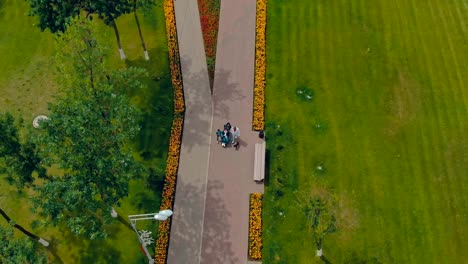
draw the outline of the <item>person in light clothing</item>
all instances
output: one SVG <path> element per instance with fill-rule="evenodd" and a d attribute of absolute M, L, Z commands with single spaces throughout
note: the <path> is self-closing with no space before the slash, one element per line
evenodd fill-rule
<path fill-rule="evenodd" d="M 240 137 L 240 132 L 239 128 L 235 126 L 231 130 L 232 140 L 232 144 L 236 144 L 234 143 L 237 142 L 239 137 Z"/>

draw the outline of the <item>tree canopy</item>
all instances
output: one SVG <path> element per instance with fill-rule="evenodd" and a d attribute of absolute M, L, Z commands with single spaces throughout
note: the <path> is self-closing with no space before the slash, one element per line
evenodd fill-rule
<path fill-rule="evenodd" d="M 84 9 L 90 13 L 97 14 L 99 18 L 103 20 L 106 25 L 111 25 L 114 21 L 116 19 L 122 15 L 127 14 L 133 11 L 134 5 L 133 0 L 118 0 L 114 1 L 110 0 L 92 0 L 94 1 L 89 1 Z"/>
<path fill-rule="evenodd" d="M 28 0 L 31 8 L 30 14 L 38 17 L 39 21 L 38 25 L 41 30 L 49 29 L 53 33 L 60 32 L 64 32 L 67 26 L 73 18 L 79 15 L 81 10 L 85 5 L 86 1 L 80 0 L 60 1 L 62 0 Z"/>
<path fill-rule="evenodd" d="M 71 0 L 67 1 L 55 0 L 28 0 L 31 8 L 30 14 L 38 17 L 39 21 L 38 26 L 43 30 L 48 29 L 53 33 L 66 31 L 67 27 L 75 17 L 79 16 L 81 11 L 85 11 L 87 15 L 92 14 L 97 14 L 107 25 L 111 25 L 115 19 L 124 14 L 127 14 L 133 11 L 134 3 L 132 0 Z M 144 0 L 142 4 L 143 7 L 148 0 Z"/>
<path fill-rule="evenodd" d="M 18 239 L 14 238 L 14 233 L 12 227 L 4 227 L 0 224 L 0 263 L 37 264 L 42 263 L 46 263 L 46 259 L 45 254 L 38 252 L 37 246 L 38 244 L 34 241 L 28 238 L 24 238 Z"/>
<path fill-rule="evenodd" d="M 67 32 L 60 37 L 58 62 L 63 86 L 53 103 L 49 105 L 50 114 L 48 120 L 42 122 L 34 141 L 39 147 L 40 156 L 44 165 L 49 167 L 54 166 L 58 167 L 61 173 L 50 175 L 47 181 L 35 187 L 36 195 L 33 199 L 34 208 L 50 220 L 52 224 L 65 223 L 74 234 L 87 236 L 92 239 L 106 237 L 107 233 L 102 227 L 111 220 L 109 213 L 112 207 L 119 204 L 120 199 L 128 195 L 128 181 L 142 173 L 143 168 L 134 160 L 131 141 L 139 131 L 139 112 L 130 102 L 123 92 L 127 88 L 138 88 L 142 84 L 137 80 L 146 72 L 136 68 L 113 70 L 106 62 L 106 48 L 101 46 L 97 38 L 93 22 L 85 19 L 77 19 L 71 23 Z"/>
<path fill-rule="evenodd" d="M 13 116 L 9 113 L 0 114 L 0 174 L 4 175 L 9 183 L 17 185 L 17 187 L 21 188 L 33 182 L 35 173 L 40 177 L 46 177 L 46 171 L 40 164 L 40 160 L 36 152 L 36 145 L 29 140 L 25 141 L 21 140 L 20 137 L 18 127 L 22 126 L 23 120 L 15 120 Z"/>

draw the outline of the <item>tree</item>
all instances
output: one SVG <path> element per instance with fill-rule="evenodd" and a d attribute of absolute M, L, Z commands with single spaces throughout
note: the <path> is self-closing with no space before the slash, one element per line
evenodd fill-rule
<path fill-rule="evenodd" d="M 49 28 L 52 33 L 62 33 L 66 31 L 68 26 L 74 18 L 80 16 L 81 11 L 85 11 L 87 17 L 93 14 L 97 14 L 99 18 L 103 19 L 104 23 L 109 26 L 113 27 L 121 59 L 127 59 L 121 45 L 120 36 L 115 20 L 122 15 L 132 12 L 133 8 L 133 4 L 132 0 L 71 0 L 67 1 L 53 0 L 28 0 L 31 8 L 31 15 L 36 15 L 39 19 L 39 27 L 43 30 Z"/>
<path fill-rule="evenodd" d="M 63 172 L 58 175 L 49 175 L 49 179 L 35 188 L 36 194 L 33 200 L 34 208 L 53 224 L 64 223 L 74 234 L 86 236 L 92 239 L 106 237 L 107 233 L 103 227 L 112 220 L 110 212 L 113 206 L 119 205 L 120 200 L 128 195 L 128 184 L 129 180 L 140 175 L 143 169 L 133 158 L 133 151 L 130 141 L 139 131 L 139 112 L 122 92 L 127 88 L 136 89 L 142 85 L 137 80 L 144 74 L 143 70 L 134 68 L 119 70 L 110 69 L 106 62 L 106 48 L 101 46 L 96 38 L 96 30 L 93 22 L 85 19 L 73 20 L 67 31 L 59 40 L 59 59 L 63 86 L 53 104 L 49 104 L 49 119 L 41 122 L 41 128 L 34 141 L 40 148 L 42 163 L 47 166 L 55 165 Z"/>
<path fill-rule="evenodd" d="M 322 247 L 324 238 L 328 235 L 338 231 L 338 223 L 337 219 L 338 215 L 338 205 L 336 197 L 326 188 L 315 187 L 312 191 L 310 195 L 303 195 L 298 198 L 300 207 L 303 211 L 307 219 L 310 226 L 313 238 L 317 248 L 317 256 L 322 258 Z"/>
<path fill-rule="evenodd" d="M 144 51 L 144 55 L 146 60 L 149 60 L 149 56 L 146 45 L 144 39 L 139 20 L 137 13 L 137 10 L 141 8 L 141 9 L 146 10 L 150 9 L 156 4 L 156 0 L 133 0 L 133 11 L 139 34 L 142 46 Z"/>
<path fill-rule="evenodd" d="M 61 32 L 65 32 L 67 26 L 72 19 L 80 14 L 80 10 L 84 7 L 84 0 L 70 0 L 66 1 L 54 0 L 28 0 L 31 8 L 30 15 L 37 16 L 39 20 L 38 26 L 42 30 L 49 29 L 53 33 Z"/>
<path fill-rule="evenodd" d="M 32 183 L 34 179 L 34 173 L 36 173 L 39 178 L 46 178 L 46 171 L 40 164 L 40 160 L 36 152 L 36 145 L 30 141 L 22 142 L 19 135 L 18 126 L 22 126 L 23 121 L 20 119 L 17 123 L 11 113 L 5 113 L 0 115 L 0 174 L 6 175 L 7 181 L 11 184 L 15 184 L 20 189 L 27 185 Z"/>
<path fill-rule="evenodd" d="M 15 239 L 12 227 L 6 228 L 0 225 L 0 263 L 27 264 L 46 263 L 46 258 L 44 253 L 40 252 L 38 254 L 37 244 L 30 240 L 26 238 L 22 239 Z"/>
<path fill-rule="evenodd" d="M 44 246 L 46 247 L 49 246 L 49 242 L 43 239 L 38 236 L 33 234 L 22 227 L 21 225 L 17 224 L 11 220 L 11 219 L 0 207 L 0 215 L 2 215 L 5 220 L 12 226 L 17 229 L 30 238 L 40 243 Z"/>
<path fill-rule="evenodd" d="M 106 25 L 113 27 L 121 59 L 127 59 L 121 45 L 120 36 L 115 20 L 122 15 L 127 14 L 133 11 L 134 7 L 132 0 L 90 0 L 88 5 L 86 6 L 85 10 L 91 13 L 97 14 L 99 18 L 103 20 Z"/>

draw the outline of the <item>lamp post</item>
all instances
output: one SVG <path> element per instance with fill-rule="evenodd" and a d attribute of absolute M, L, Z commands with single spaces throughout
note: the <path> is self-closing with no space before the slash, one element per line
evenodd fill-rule
<path fill-rule="evenodd" d="M 171 209 L 168 209 L 157 212 L 159 213 L 142 214 L 136 215 L 129 215 L 128 217 L 131 225 L 136 234 L 144 252 L 148 260 L 148 264 L 154 264 L 154 260 L 146 247 L 146 246 L 154 242 L 150 236 L 151 232 L 143 231 L 141 233 L 137 231 L 136 225 L 137 221 L 144 220 L 151 220 L 164 221 L 168 219 L 173 213 Z"/>

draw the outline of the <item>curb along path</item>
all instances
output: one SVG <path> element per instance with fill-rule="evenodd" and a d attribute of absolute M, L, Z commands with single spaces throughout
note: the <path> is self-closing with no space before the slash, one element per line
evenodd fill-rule
<path fill-rule="evenodd" d="M 255 26 L 256 4 L 255 0 L 222 0 L 221 7 L 213 98 L 210 93 L 208 76 L 197 2 L 189 0 L 176 0 L 175 5 L 176 19 L 185 96 L 186 109 L 173 218 L 169 248 L 168 264 L 204 263 L 209 264 L 230 264 L 247 263 L 249 204 L 249 194 L 253 192 L 263 192 L 263 184 L 256 184 L 253 180 L 255 143 L 259 142 L 258 133 L 252 131 L 252 115 L 255 47 Z M 239 126 L 241 133 L 241 148 L 237 151 L 231 148 L 224 149 L 215 142 L 214 131 L 229 121 L 234 126 Z"/>

